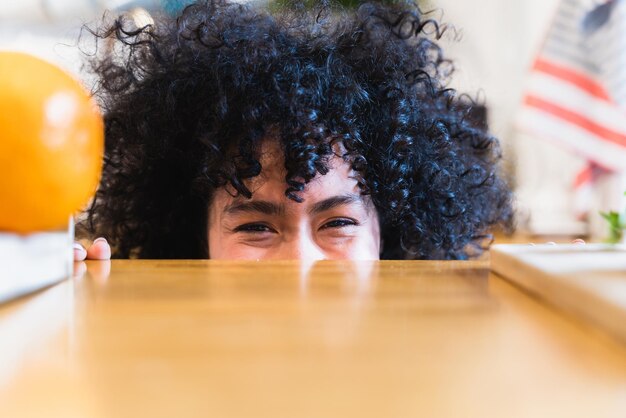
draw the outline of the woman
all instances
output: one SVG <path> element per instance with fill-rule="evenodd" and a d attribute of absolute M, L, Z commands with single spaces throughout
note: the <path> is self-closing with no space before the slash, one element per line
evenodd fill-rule
<path fill-rule="evenodd" d="M 312 11 L 290 9 L 271 12 L 258 7 L 219 1 L 202 1 L 186 8 L 177 18 L 161 17 L 152 25 L 137 29 L 122 18 L 97 35 L 111 43 L 108 52 L 93 61 L 93 69 L 100 80 L 96 93 L 104 109 L 106 128 L 106 157 L 101 185 L 80 229 L 86 235 L 107 237 L 115 257 L 166 258 L 242 258 L 463 259 L 479 255 L 487 244 L 490 227 L 511 224 L 511 191 L 498 173 L 499 145 L 473 118 L 474 101 L 446 86 L 453 69 L 436 42 L 444 30 L 435 20 L 426 17 L 412 4 L 363 3 L 356 11 L 331 10 L 328 6 Z M 90 250 L 77 249 L 77 257 L 107 257 L 108 243 L 100 239 Z"/>

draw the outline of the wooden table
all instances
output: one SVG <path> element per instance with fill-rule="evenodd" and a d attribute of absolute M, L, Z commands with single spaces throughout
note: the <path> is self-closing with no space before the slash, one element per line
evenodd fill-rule
<path fill-rule="evenodd" d="M 88 273 L 29 297 L 0 307 L 0 417 L 304 417 L 626 417 L 626 346 L 538 302 L 488 271 L 488 262 L 323 262 L 310 265 L 286 262 L 144 261 L 87 262 Z"/>

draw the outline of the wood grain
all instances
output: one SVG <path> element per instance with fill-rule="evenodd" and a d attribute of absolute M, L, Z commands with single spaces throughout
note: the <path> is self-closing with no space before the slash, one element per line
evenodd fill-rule
<path fill-rule="evenodd" d="M 612 333 L 626 344 L 626 246 L 605 244 L 570 245 L 540 245 L 506 244 L 494 246 L 491 251 L 491 267 L 493 271 L 510 281 L 568 313 L 594 324 Z"/>
<path fill-rule="evenodd" d="M 626 417 L 626 348 L 620 343 L 537 302 L 488 271 L 488 262 L 323 262 L 307 265 L 296 262 L 117 261 L 76 264 L 77 271 L 87 266 L 87 273 L 32 296 L 0 307 L 0 417 L 194 417 L 514 417 Z"/>

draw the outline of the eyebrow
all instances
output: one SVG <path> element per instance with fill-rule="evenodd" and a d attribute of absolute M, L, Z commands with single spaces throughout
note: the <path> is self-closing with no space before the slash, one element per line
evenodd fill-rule
<path fill-rule="evenodd" d="M 229 214 L 248 213 L 260 213 L 272 216 L 282 216 L 285 212 L 284 205 L 275 203 L 268 201 L 260 201 L 252 201 L 236 202 L 225 207 L 224 212 Z"/>
<path fill-rule="evenodd" d="M 344 194 L 346 195 L 341 195 L 330 197 L 314 204 L 309 211 L 309 213 L 314 214 L 319 214 L 319 213 L 334 209 L 340 206 L 353 204 L 356 203 L 362 203 L 362 199 L 361 195 L 355 194 Z"/>
<path fill-rule="evenodd" d="M 258 200 L 251 201 L 235 202 L 225 207 L 224 212 L 229 214 L 248 213 L 260 213 L 271 216 L 281 216 L 285 214 L 285 208 L 283 204 L 278 204 L 270 201 Z M 309 214 L 317 214 L 334 209 L 340 206 L 358 203 L 362 203 L 362 197 L 357 194 L 344 194 L 330 197 L 314 204 L 309 210 Z"/>

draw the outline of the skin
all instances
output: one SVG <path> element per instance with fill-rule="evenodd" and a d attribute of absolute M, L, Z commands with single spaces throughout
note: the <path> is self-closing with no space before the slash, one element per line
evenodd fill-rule
<path fill-rule="evenodd" d="M 85 247 L 81 243 L 75 242 L 74 245 L 74 261 L 81 261 L 86 259 L 93 260 L 107 260 L 111 258 L 111 249 L 108 243 L 105 238 L 101 237 L 96 239 L 89 245 Z"/>
<path fill-rule="evenodd" d="M 209 211 L 208 226 L 209 258 L 214 259 L 265 260 L 313 260 L 334 259 L 371 260 L 380 258 L 380 229 L 376 209 L 369 198 L 362 195 L 349 165 L 339 157 L 334 156 L 329 160 L 331 169 L 326 175 L 319 175 L 309 182 L 300 196 L 304 202 L 295 202 L 285 196 L 285 172 L 283 157 L 275 143 L 267 142 L 263 147 L 260 160 L 262 167 L 262 174 L 250 180 L 246 185 L 253 193 L 252 198 L 236 197 L 226 189 L 217 191 Z"/>
<path fill-rule="evenodd" d="M 380 251 L 380 229 L 377 212 L 369 197 L 361 195 L 358 185 L 348 164 L 339 157 L 333 155 L 329 161 L 331 170 L 325 175 L 319 175 L 310 181 L 299 195 L 304 200 L 299 203 L 285 197 L 285 171 L 283 156 L 276 143 L 268 140 L 262 148 L 260 162 L 262 166 L 261 174 L 245 183 L 253 194 L 251 199 L 236 195 L 233 191 L 226 188 L 217 191 L 210 206 L 208 216 L 208 227 L 209 259 L 249 260 L 307 260 L 311 261 L 329 259 L 378 260 Z M 109 259 L 111 254 L 110 247 L 104 238 L 98 238 L 87 248 L 75 244 L 75 260 L 94 259 Z"/>

